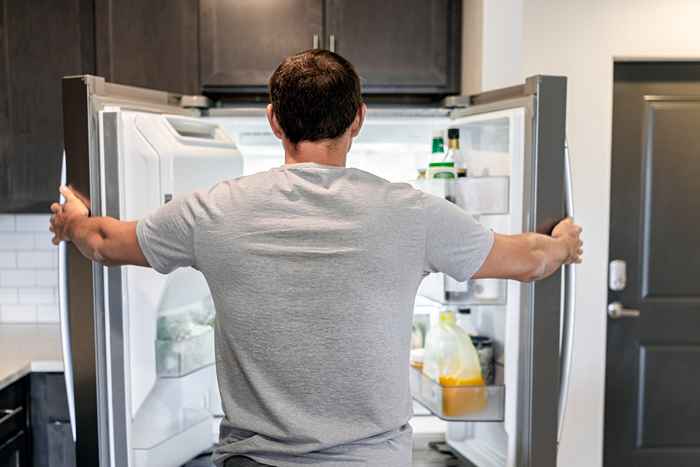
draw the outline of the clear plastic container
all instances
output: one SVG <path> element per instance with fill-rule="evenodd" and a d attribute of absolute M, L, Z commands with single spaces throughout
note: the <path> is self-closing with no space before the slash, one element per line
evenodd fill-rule
<path fill-rule="evenodd" d="M 180 340 L 165 340 L 159 339 L 156 341 L 157 371 L 158 376 L 170 378 L 181 377 L 209 365 L 214 364 L 214 329 L 210 326 L 202 326 L 198 329 L 198 333 L 186 339 Z"/>
<path fill-rule="evenodd" d="M 439 319 L 431 328 L 426 337 L 426 342 L 423 369 L 424 375 L 444 388 L 442 400 L 443 410 L 446 416 L 459 416 L 483 410 L 487 404 L 488 395 L 482 374 L 479 357 L 470 337 L 456 322 L 456 313 L 452 310 L 445 310 L 440 312 Z M 467 392 L 450 389 L 466 386 L 476 388 Z"/>

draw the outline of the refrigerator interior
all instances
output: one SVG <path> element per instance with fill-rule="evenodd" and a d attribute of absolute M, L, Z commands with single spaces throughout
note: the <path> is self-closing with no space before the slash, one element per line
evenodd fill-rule
<path fill-rule="evenodd" d="M 453 196 L 459 205 L 477 217 L 482 224 L 500 233 L 520 233 L 523 225 L 523 189 L 524 109 L 518 108 L 451 120 L 446 112 L 429 116 L 388 115 L 370 110 L 360 135 L 355 140 L 348 156 L 348 166 L 363 169 L 394 182 L 406 182 L 439 196 Z M 494 280 L 482 280 L 460 285 L 440 274 L 431 274 L 424 281 L 416 298 L 414 319 L 427 325 L 435 319 L 440 309 L 448 305 L 470 310 L 469 314 L 460 313 L 460 323 L 493 340 L 495 359 L 495 385 L 505 385 L 504 407 L 500 408 L 503 421 L 486 423 L 444 422 L 418 404 L 414 404 L 413 429 L 418 440 L 423 434 L 446 433 L 450 446 L 480 467 L 507 467 L 513 449 L 515 424 L 517 394 L 519 290 L 519 283 Z M 238 117 L 230 116 L 209 116 L 237 141 L 245 162 L 244 174 L 253 173 L 283 164 L 283 151 L 279 142 L 270 131 L 264 117 Z M 439 181 L 417 180 L 418 170 L 428 165 L 433 131 L 459 127 L 462 153 L 467 157 L 469 177 L 449 184 Z M 445 299 L 445 290 L 450 287 L 470 291 L 457 300 Z"/>
<path fill-rule="evenodd" d="M 212 417 L 221 414 L 215 378 L 211 321 L 214 311 L 207 285 L 200 273 L 189 268 L 164 276 L 146 268 L 122 267 L 121 275 L 126 387 L 127 437 L 132 466 L 177 466 L 206 449 L 212 444 Z M 523 111 L 518 109 L 450 120 L 445 112 L 424 116 L 370 114 L 348 157 L 348 166 L 363 169 L 395 182 L 407 182 L 439 196 L 452 192 L 458 204 L 479 218 L 484 225 L 499 232 L 519 232 L 522 228 L 522 191 Z M 220 180 L 261 171 L 284 163 L 281 145 L 270 131 L 264 116 L 220 116 L 201 118 L 176 117 L 107 108 L 102 114 L 102 126 L 108 113 L 116 116 L 120 213 L 124 219 L 138 219 L 179 194 L 210 186 Z M 437 274 L 428 277 L 416 298 L 415 319 L 427 323 L 447 304 L 470 309 L 470 314 L 460 314 L 461 323 L 494 340 L 496 385 L 505 385 L 505 421 L 484 423 L 444 422 L 416 403 L 412 425 L 417 436 L 446 433 L 449 445 L 480 467 L 507 466 L 511 423 L 515 415 L 517 352 L 517 342 L 519 285 L 502 281 L 475 281 L 458 289 L 468 289 L 458 303 L 441 300 L 447 288 L 456 286 L 449 279 Z M 433 131 L 460 128 L 462 151 L 470 161 L 470 176 L 451 185 L 416 180 L 418 169 L 427 166 Z M 106 145 L 102 144 L 101 158 L 109 158 Z"/>

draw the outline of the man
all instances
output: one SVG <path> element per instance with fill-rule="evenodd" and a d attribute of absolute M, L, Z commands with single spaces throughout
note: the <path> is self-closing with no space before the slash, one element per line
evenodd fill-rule
<path fill-rule="evenodd" d="M 219 465 L 409 466 L 411 462 L 411 400 L 408 388 L 408 358 L 414 296 L 425 273 L 442 271 L 461 281 L 472 278 L 503 278 L 528 281 L 544 278 L 565 264 L 581 261 L 580 228 L 567 219 L 556 227 L 551 237 L 537 234 L 502 235 L 486 230 L 455 205 L 402 184 L 394 184 L 365 172 L 345 167 L 346 156 L 366 117 L 358 76 L 348 61 L 329 51 L 311 50 L 285 59 L 272 76 L 267 116 L 273 132 L 283 143 L 286 165 L 268 171 L 219 183 L 211 189 L 175 199 L 139 222 L 125 222 L 105 217 L 90 217 L 87 208 L 65 187 L 61 189 L 67 203 L 52 205 L 54 241 L 71 240 L 87 258 L 109 265 L 129 264 L 152 267 L 163 274 L 188 265 L 201 271 L 208 282 L 216 308 L 216 352 L 217 372 L 225 415 L 213 459 Z"/>

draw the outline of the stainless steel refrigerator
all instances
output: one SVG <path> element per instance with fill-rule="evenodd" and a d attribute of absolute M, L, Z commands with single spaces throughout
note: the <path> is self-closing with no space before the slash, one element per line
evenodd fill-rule
<path fill-rule="evenodd" d="M 86 261 L 71 244 L 61 246 L 61 309 L 66 377 L 79 466 L 177 466 L 212 444 L 212 420 L 221 411 L 214 376 L 210 324 L 214 311 L 202 276 L 190 268 L 165 277 L 142 267 L 106 267 Z M 246 118 L 262 118 L 261 109 L 210 108 L 208 99 L 113 84 L 94 76 L 75 76 L 63 80 L 65 181 L 89 201 L 92 214 L 135 220 L 179 195 L 243 173 L 240 145 L 245 138 L 236 132 Z M 439 398 L 432 400 L 429 392 L 414 391 L 417 399 L 437 416 L 448 420 L 446 440 L 457 456 L 480 467 L 555 467 L 560 428 L 565 415 L 572 347 L 574 270 L 570 266 L 562 273 L 532 284 L 488 280 L 459 284 L 440 274 L 425 279 L 418 298 L 439 305 L 470 307 L 477 318 L 478 331 L 495 340 L 495 381 L 488 389 L 488 404 L 482 411 L 455 417 L 442 413 Z M 550 231 L 554 224 L 572 211 L 570 174 L 565 147 L 566 78 L 534 75 L 522 85 L 481 94 L 445 99 L 443 107 L 376 109 L 367 120 L 391 119 L 395 128 L 416 115 L 461 130 L 463 149 L 472 160 L 469 176 L 448 185 L 415 181 L 416 186 L 448 197 L 478 217 L 483 224 L 501 232 Z"/>

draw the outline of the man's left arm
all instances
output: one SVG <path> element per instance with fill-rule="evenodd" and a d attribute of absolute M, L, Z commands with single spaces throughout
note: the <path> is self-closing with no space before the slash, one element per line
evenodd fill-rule
<path fill-rule="evenodd" d="M 67 187 L 61 187 L 61 192 L 65 199 L 64 205 L 54 203 L 51 207 L 52 212 L 50 229 L 54 235 L 52 242 L 57 245 L 61 241 L 71 241 L 86 258 L 109 266 L 126 265 L 150 266 L 138 242 L 136 230 L 137 222 L 122 221 L 109 217 L 89 217 L 89 210 L 81 200 Z"/>

